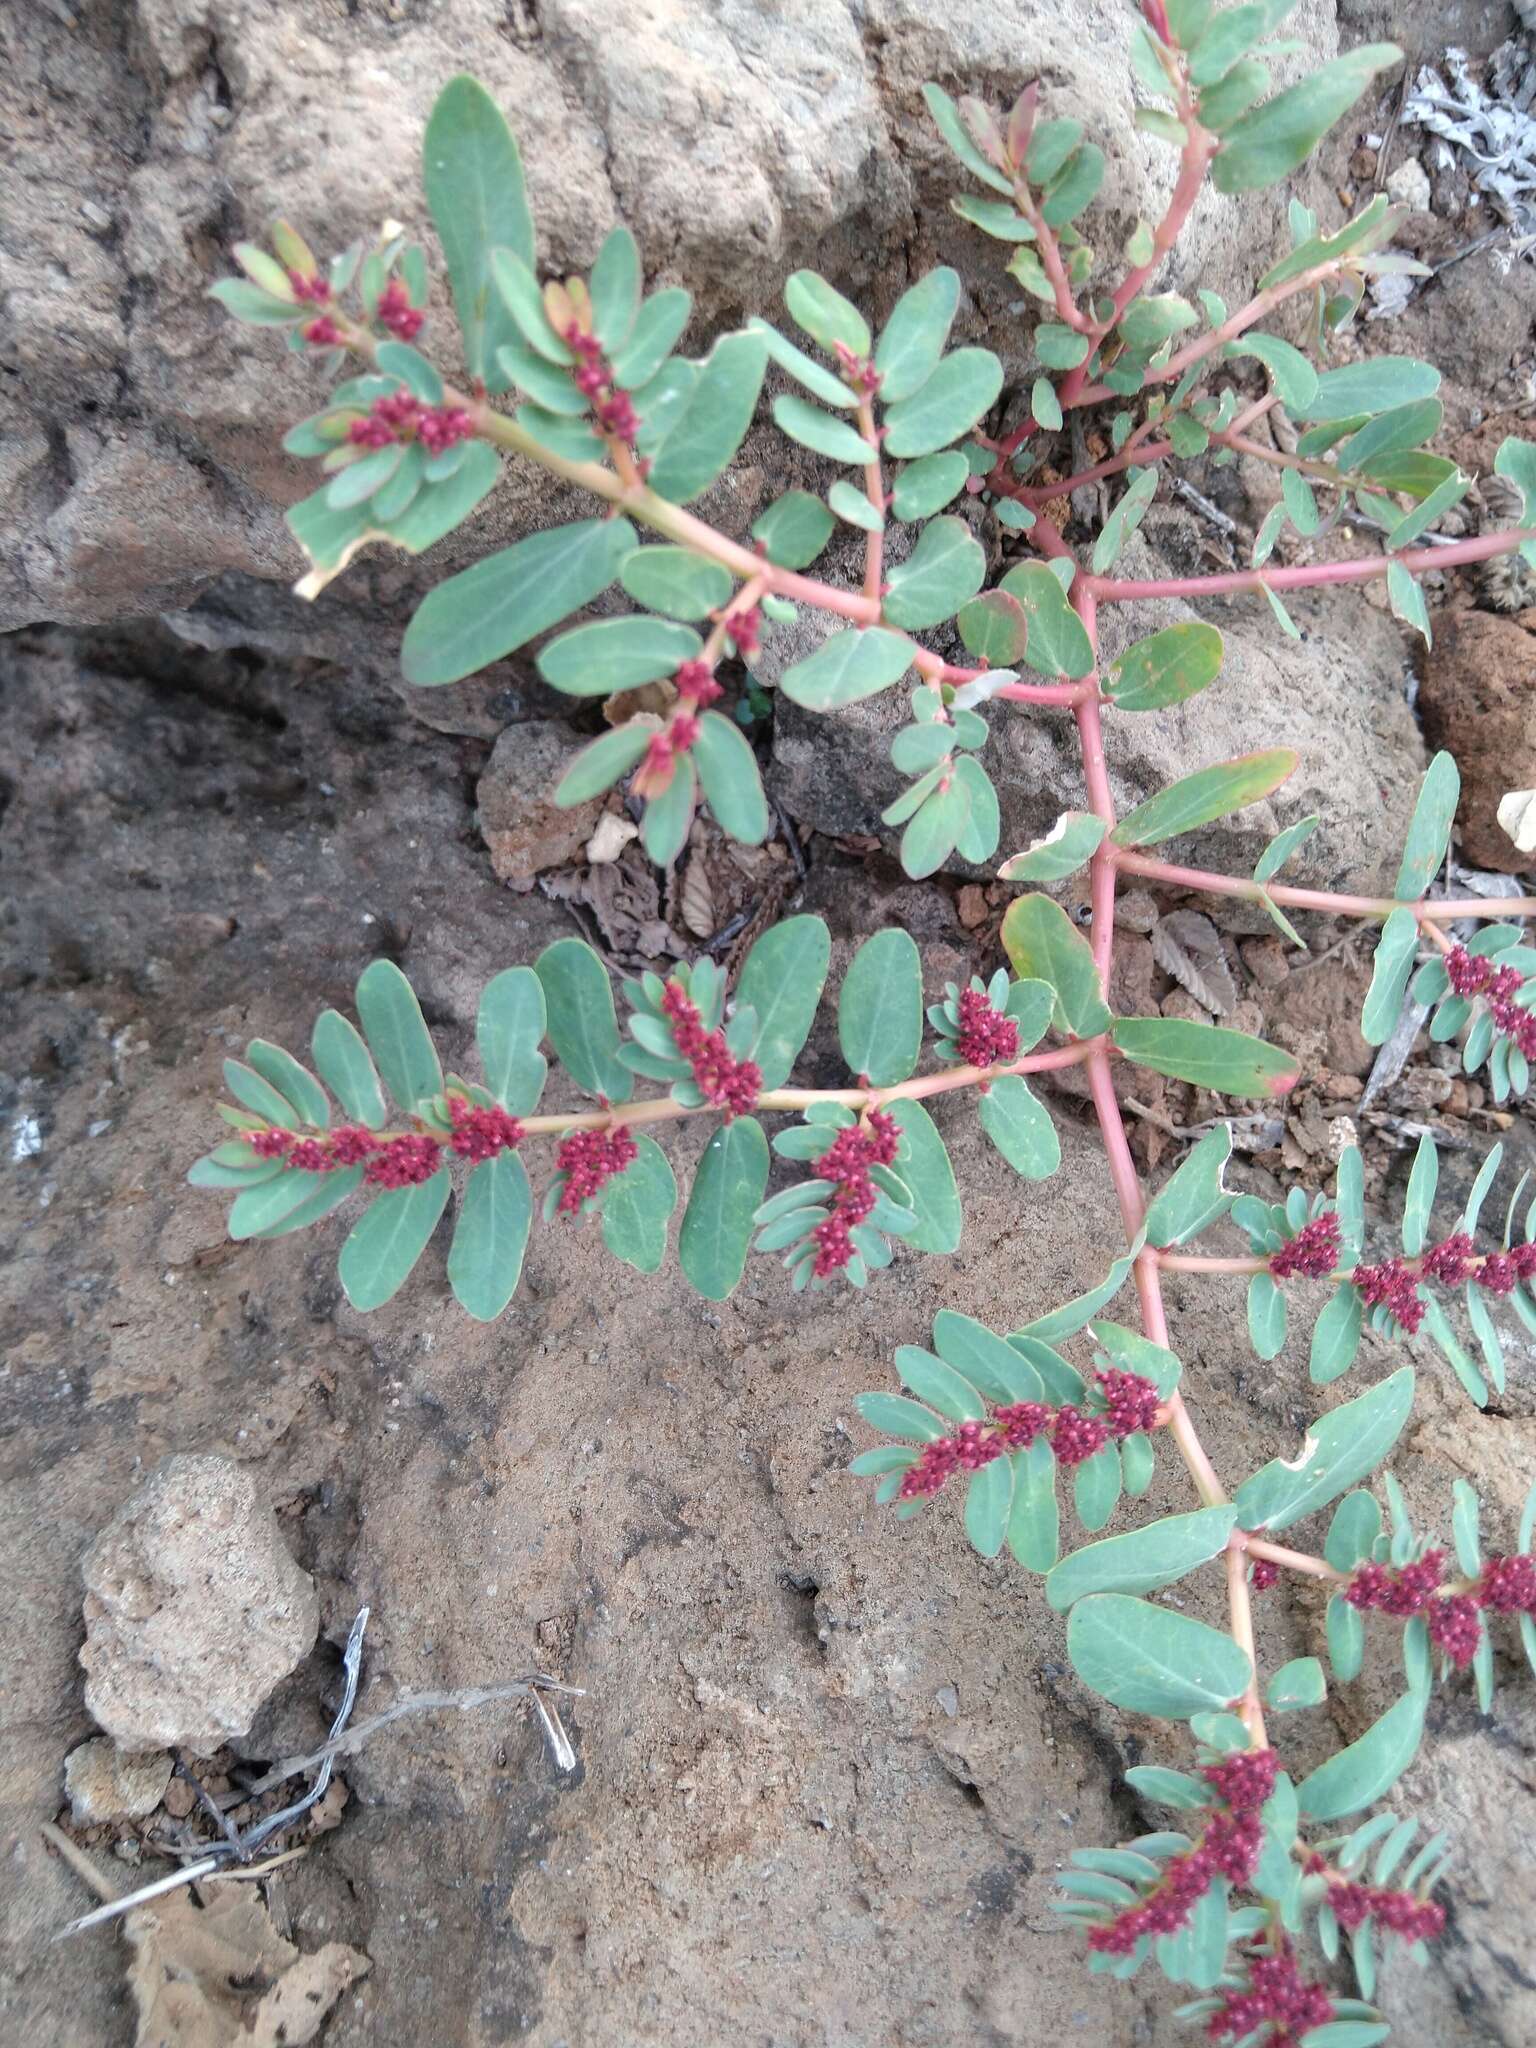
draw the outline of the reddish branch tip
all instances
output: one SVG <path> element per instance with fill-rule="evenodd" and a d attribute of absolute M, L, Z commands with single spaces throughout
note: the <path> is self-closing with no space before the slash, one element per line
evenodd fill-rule
<path fill-rule="evenodd" d="M 1237 1885 L 1250 1882 L 1257 1868 L 1263 1835 L 1259 1811 L 1274 1785 L 1279 1765 L 1274 1753 L 1268 1749 L 1235 1753 L 1203 1771 L 1217 1802 L 1204 1810 L 1205 1826 L 1191 1848 L 1168 1861 L 1157 1884 L 1140 1900 L 1089 1931 L 1089 1948 L 1113 1956 L 1130 1955 L 1142 1940 L 1174 1933 L 1186 1925 L 1194 1907 L 1220 1876 Z"/>
<path fill-rule="evenodd" d="M 1435 1938 L 1444 1930 L 1445 1908 L 1405 1891 L 1348 1882 L 1330 1887 L 1326 1900 L 1343 1930 L 1352 1933 L 1368 1919 L 1374 1920 L 1378 1928 L 1410 1943 Z"/>
<path fill-rule="evenodd" d="M 1416 1277 L 1401 1257 L 1392 1257 L 1376 1265 L 1356 1267 L 1351 1277 L 1352 1283 L 1368 1307 L 1383 1306 L 1406 1333 L 1415 1335 L 1423 1320 L 1426 1306 L 1419 1296 Z"/>
<path fill-rule="evenodd" d="M 476 1163 L 519 1145 L 525 1133 L 519 1121 L 497 1106 L 481 1107 L 456 1094 L 448 1099 L 452 1130 L 446 1141 L 424 1130 L 383 1139 L 361 1126 L 344 1125 L 311 1137 L 275 1128 L 249 1134 L 250 1149 L 261 1159 L 283 1159 L 291 1169 L 324 1173 L 363 1163 L 368 1183 L 391 1190 L 429 1180 L 442 1166 L 446 1150 Z"/>
<path fill-rule="evenodd" d="M 1295 1277 L 1326 1278 L 1334 1271 L 1341 1248 L 1341 1230 L 1337 1212 L 1328 1211 L 1310 1221 L 1279 1251 L 1269 1259 L 1270 1274 L 1277 1280 Z"/>
<path fill-rule="evenodd" d="M 959 1029 L 956 1042 L 957 1053 L 962 1063 L 983 1067 L 1010 1063 L 1018 1057 L 1018 1028 L 1014 1020 L 995 1008 L 984 990 L 966 989 L 959 997 Z"/>
<path fill-rule="evenodd" d="M 723 1110 L 727 1122 L 754 1109 L 762 1084 L 761 1070 L 753 1060 L 737 1060 L 729 1051 L 723 1031 L 705 1032 L 699 1011 L 676 980 L 667 982 L 660 1006 L 670 1025 L 679 1055 L 691 1064 L 694 1081 L 706 1101 Z"/>
<path fill-rule="evenodd" d="M 375 306 L 374 318 L 398 339 L 408 342 L 415 340 L 425 320 L 425 312 L 411 306 L 408 290 L 401 279 L 390 280 Z"/>
<path fill-rule="evenodd" d="M 692 659 L 681 663 L 674 677 L 674 683 L 679 695 L 696 710 L 702 710 L 717 701 L 723 694 L 721 687 L 713 678 L 709 664 L 701 659 Z"/>
<path fill-rule="evenodd" d="M 841 1129 L 827 1151 L 815 1163 L 815 1176 L 836 1183 L 829 1205 L 831 1213 L 811 1231 L 817 1250 L 813 1271 L 816 1277 L 825 1278 L 849 1265 L 856 1251 L 850 1235 L 873 1211 L 879 1198 L 871 1176 L 871 1167 L 893 1165 L 900 1147 L 900 1130 L 889 1112 L 871 1110 L 864 1124 Z"/>
<path fill-rule="evenodd" d="M 464 408 L 426 407 L 409 391 L 402 389 L 375 400 L 366 417 L 351 422 L 346 436 L 351 444 L 375 448 L 418 440 L 429 454 L 437 454 L 473 435 L 473 418 Z"/>
<path fill-rule="evenodd" d="M 972 1471 L 1013 1450 L 1026 1448 L 1038 1437 L 1047 1437 L 1061 1466 L 1075 1467 L 1093 1456 L 1110 1441 L 1153 1428 L 1160 1404 L 1156 1385 L 1138 1375 L 1111 1370 L 1098 1373 L 1095 1384 L 1105 1403 L 1103 1415 L 1087 1413 L 1071 1404 L 1056 1409 L 1031 1401 L 996 1407 L 986 1420 L 966 1422 L 955 1432 L 925 1446 L 916 1463 L 906 1472 L 896 1498 L 907 1499 L 935 1496 L 957 1471 Z"/>
<path fill-rule="evenodd" d="M 588 401 L 592 417 L 601 433 L 632 445 L 640 424 L 629 394 L 617 385 L 613 369 L 596 337 L 573 320 L 564 330 L 562 338 L 579 360 L 579 366 L 572 374 L 576 387 Z"/>

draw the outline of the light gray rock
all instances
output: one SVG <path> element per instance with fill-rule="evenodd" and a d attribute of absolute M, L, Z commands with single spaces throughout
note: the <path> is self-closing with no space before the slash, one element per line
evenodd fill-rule
<path fill-rule="evenodd" d="M 73 1818 L 83 1825 L 148 1816 L 160 1805 L 172 1773 L 174 1760 L 164 1752 L 126 1753 L 106 1738 L 94 1738 L 71 1752 L 65 1761 L 64 1780 Z"/>
<path fill-rule="evenodd" d="M 87 1711 L 124 1751 L 182 1747 L 202 1755 L 247 1732 L 260 1705 L 312 1648 L 319 1623 L 314 1585 L 289 1554 L 273 1515 L 246 1468 L 218 1455 L 173 1456 L 162 1462 L 101 1532 L 84 1559 L 86 1641 L 80 1651 Z"/>

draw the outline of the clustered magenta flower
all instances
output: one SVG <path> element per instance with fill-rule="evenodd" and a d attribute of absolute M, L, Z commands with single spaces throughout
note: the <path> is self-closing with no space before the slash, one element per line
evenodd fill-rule
<path fill-rule="evenodd" d="M 1403 1891 L 1348 1882 L 1330 1887 L 1327 1902 L 1342 1928 L 1351 1934 L 1369 1918 L 1381 1929 L 1410 1943 L 1435 1938 L 1444 1931 L 1445 1909 L 1440 1905 Z"/>
<path fill-rule="evenodd" d="M 818 1249 L 813 1270 L 818 1278 L 846 1268 L 855 1253 L 850 1233 L 872 1213 L 878 1198 L 871 1176 L 872 1166 L 892 1166 L 899 1150 L 900 1130 L 891 1114 L 873 1109 L 863 1124 L 842 1129 L 827 1151 L 814 1164 L 815 1177 L 836 1183 L 829 1205 L 831 1213 L 811 1232 Z"/>
<path fill-rule="evenodd" d="M 841 341 L 836 341 L 834 347 L 843 383 L 867 400 L 878 394 L 882 379 L 871 358 L 858 354 Z"/>
<path fill-rule="evenodd" d="M 366 417 L 352 421 L 346 435 L 351 444 L 374 448 L 417 440 L 432 454 L 438 453 L 473 435 L 474 425 L 471 414 L 462 408 L 424 406 L 411 392 L 402 389 L 375 400 Z"/>
<path fill-rule="evenodd" d="M 303 303 L 325 304 L 331 301 L 332 289 L 329 280 L 318 272 L 307 275 L 291 268 L 286 275 L 295 299 Z"/>
<path fill-rule="evenodd" d="M 1444 1576 L 1445 1552 L 1431 1548 L 1418 1560 L 1397 1569 L 1370 1561 L 1356 1568 L 1342 1597 L 1359 1611 L 1379 1611 L 1398 1619 L 1409 1619 L 1421 1613 L 1436 1596 Z"/>
<path fill-rule="evenodd" d="M 1536 1602 L 1536 1572 L 1528 1558 L 1492 1561 L 1480 1580 L 1469 1591 L 1443 1592 L 1445 1557 L 1443 1550 L 1430 1549 L 1417 1561 L 1396 1569 L 1370 1561 L 1354 1571 L 1342 1597 L 1359 1611 L 1378 1611 L 1404 1621 L 1423 1614 L 1431 1640 L 1459 1670 L 1472 1663 L 1484 1632 L 1480 1610 L 1485 1605 L 1502 1612 L 1527 1609 L 1524 1593 Z"/>
<path fill-rule="evenodd" d="M 967 989 L 958 996 L 959 1028 L 956 1040 L 957 1055 L 963 1063 L 983 1067 L 1012 1062 L 1018 1057 L 1018 1029 L 1015 1021 L 995 1008 L 984 990 Z"/>
<path fill-rule="evenodd" d="M 1536 1619 L 1536 1560 L 1526 1553 L 1513 1556 L 1493 1556 L 1486 1561 L 1476 1591 L 1480 1604 L 1500 1614 L 1525 1613 Z"/>
<path fill-rule="evenodd" d="M 291 1169 L 324 1173 L 363 1163 L 367 1182 L 388 1189 L 423 1183 L 439 1170 L 445 1150 L 477 1163 L 520 1145 L 525 1132 L 518 1120 L 500 1107 L 475 1105 L 461 1095 L 448 1098 L 452 1131 L 445 1143 L 429 1132 L 404 1133 L 385 1138 L 359 1126 L 343 1125 L 314 1137 L 275 1128 L 248 1134 L 248 1141 L 257 1158 L 284 1160 Z"/>
<path fill-rule="evenodd" d="M 390 280 L 374 308 L 374 318 L 398 339 L 409 342 L 415 339 L 424 323 L 425 312 L 411 306 L 407 288 L 399 278 Z"/>
<path fill-rule="evenodd" d="M 1277 1949 L 1248 1957 L 1246 1984 L 1221 1990 L 1222 2008 L 1207 2021 L 1207 2036 L 1215 2042 L 1251 2040 L 1265 2048 L 1294 2048 L 1311 2029 L 1324 2025 L 1334 2017 L 1334 2003 L 1324 1984 L 1303 1980 L 1289 1943 L 1282 1938 Z"/>
<path fill-rule="evenodd" d="M 562 1140 L 556 1151 L 555 1163 L 557 1172 L 566 1176 L 558 1204 L 558 1213 L 575 1214 L 612 1179 L 623 1172 L 639 1154 L 636 1142 L 621 1125 L 608 1130 L 575 1131 Z"/>
<path fill-rule="evenodd" d="M 1374 1265 L 1356 1267 L 1351 1277 L 1352 1283 L 1368 1307 L 1384 1306 L 1404 1331 L 1411 1335 L 1417 1333 L 1425 1313 L 1425 1305 L 1419 1297 L 1416 1272 L 1400 1257 L 1395 1256 Z"/>
<path fill-rule="evenodd" d="M 679 665 L 673 680 L 679 696 L 695 710 L 702 710 L 717 701 L 723 694 L 721 687 L 714 679 L 708 663 L 701 659 L 690 659 Z"/>
<path fill-rule="evenodd" d="M 746 659 L 759 652 L 762 615 L 760 606 L 754 604 L 730 613 L 727 622 L 729 631 L 739 653 Z"/>
<path fill-rule="evenodd" d="M 956 1431 L 925 1446 L 916 1463 L 905 1474 L 896 1498 L 909 1499 L 935 1496 L 955 1473 L 973 1471 L 1010 1451 L 1027 1448 L 1038 1437 L 1047 1437 L 1059 1464 L 1071 1468 L 1093 1456 L 1108 1443 L 1154 1427 L 1161 1401 L 1154 1383 L 1131 1373 L 1105 1369 L 1096 1378 L 1107 1405 L 1103 1416 L 1088 1414 L 1072 1404 L 1054 1409 L 1033 1401 L 995 1407 L 988 1420 L 964 1422 Z"/>
<path fill-rule="evenodd" d="M 1250 1572 L 1250 1585 L 1255 1592 L 1269 1590 L 1280 1580 L 1280 1568 L 1274 1561 L 1262 1558 L 1253 1559 Z"/>
<path fill-rule="evenodd" d="M 1308 1222 L 1290 1241 L 1269 1259 L 1269 1271 L 1276 1280 L 1294 1277 L 1325 1278 L 1333 1273 L 1342 1248 L 1341 1229 L 1337 1213 L 1330 1210 Z"/>
<path fill-rule="evenodd" d="M 608 362 L 598 338 L 573 321 L 566 327 L 562 338 L 578 358 L 580 365 L 573 374 L 573 381 L 587 399 L 599 431 L 608 436 L 632 445 L 640 423 L 628 393 L 617 386 L 612 367 Z"/>
<path fill-rule="evenodd" d="M 1202 1772 L 1219 1802 L 1205 1810 L 1206 1824 L 1191 1848 L 1168 1860 L 1158 1882 L 1142 1899 L 1089 1931 L 1089 1948 L 1113 1956 L 1129 1956 L 1142 1940 L 1172 1934 L 1185 1927 L 1195 1906 L 1219 1877 L 1238 1885 L 1250 1882 L 1257 1868 L 1264 1835 L 1259 1811 L 1274 1789 L 1279 1761 L 1270 1749 L 1234 1753 Z"/>
<path fill-rule="evenodd" d="M 307 324 L 301 329 L 302 338 L 312 346 L 324 347 L 341 345 L 344 339 L 342 332 L 333 318 L 328 313 Z"/>
<path fill-rule="evenodd" d="M 680 1056 L 691 1064 L 694 1081 L 706 1101 L 724 1111 L 726 1121 L 749 1113 L 755 1106 L 762 1087 L 761 1070 L 753 1060 L 737 1060 L 727 1046 L 724 1031 L 705 1032 L 699 1011 L 677 981 L 667 982 L 660 1005 L 668 1021 Z"/>
<path fill-rule="evenodd" d="M 1526 984 L 1518 970 L 1511 966 L 1498 967 L 1495 958 L 1473 954 L 1458 944 L 1445 957 L 1444 964 L 1453 992 L 1466 998 L 1482 997 L 1487 1003 L 1497 1030 L 1511 1040 L 1528 1060 L 1536 1060 L 1536 1013 L 1521 1006 L 1517 998 Z"/>

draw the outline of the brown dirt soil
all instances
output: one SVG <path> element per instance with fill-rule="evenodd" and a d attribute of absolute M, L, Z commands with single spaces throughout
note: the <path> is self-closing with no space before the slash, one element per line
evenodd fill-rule
<path fill-rule="evenodd" d="M 406 965 L 449 1056 L 466 1045 L 480 982 L 569 927 L 556 905 L 497 889 L 471 829 L 471 782 L 485 750 L 414 725 L 384 690 L 140 639 L 71 646 L 21 639 L 3 647 L 10 741 L 4 1028 L 10 1122 L 36 1117 L 42 1144 L 4 1182 L 5 1509 L 12 1595 L 2 1621 L 6 1894 L 0 2033 L 68 2048 L 126 2044 L 120 1940 L 109 1932 L 53 1949 L 47 1935 L 85 1902 L 35 1831 L 60 1810 L 62 1757 L 89 1729 L 80 1705 L 78 1559 L 114 1508 L 168 1450 L 217 1450 L 251 1463 L 321 1594 L 323 1643 L 244 1746 L 267 1758 L 315 1737 L 355 1607 L 373 1604 L 362 1713 L 413 1689 L 464 1685 L 545 1666 L 588 1690 L 569 1715 L 581 1768 L 558 1782 L 531 1724 L 502 1710 L 407 1722 L 352 1760 L 343 1821 L 277 1883 L 280 1923 L 302 1947 L 343 1940 L 373 1958 L 328 2025 L 329 2043 L 905 2044 L 1174 2041 L 1166 1991 L 1091 1978 L 1046 1905 L 1069 1851 L 1148 1826 L 1119 1774 L 1137 1758 L 1181 1759 L 1178 1733 L 1114 1713 L 1076 1683 L 1038 1581 L 974 1558 L 948 1501 L 911 1527 L 877 1513 L 843 1467 L 865 1433 L 851 1405 L 947 1302 L 1009 1328 L 1099 1278 L 1117 1234 L 1098 1146 L 1062 1106 L 1064 1172 L 1025 1190 L 986 1156 L 966 1108 L 943 1113 L 966 1192 L 968 1237 L 953 1260 L 903 1260 L 866 1295 L 794 1301 L 767 1260 L 717 1309 L 668 1272 L 642 1285 L 569 1230 L 537 1230 L 516 1309 L 494 1327 L 473 1326 L 446 1299 L 440 1242 L 396 1303 L 365 1322 L 339 1296 L 335 1223 L 296 1243 L 229 1245 L 219 1203 L 179 1179 L 209 1138 L 220 1057 L 256 1031 L 302 1046 L 311 1017 L 383 949 Z M 1387 1996 L 1407 2044 L 1519 2043 L 1536 2027 L 1519 1905 L 1530 1842 L 1528 1693 L 1510 1685 L 1486 1727 L 1453 1693 L 1402 1796 L 1452 1819 L 1463 1842 L 1451 1939 Z M 1286 1445 L 1318 1405 L 1298 1351 L 1256 1366 L 1239 1331 L 1240 1295 L 1182 1279 L 1170 1299 L 1193 1395 L 1227 1475 Z M 1441 1517 L 1450 1473 L 1474 1471 L 1498 1515 L 1515 1511 L 1531 1449 L 1529 1419 L 1478 1419 L 1432 1363 L 1400 1474 L 1425 1518 Z M 895 911 L 938 927 L 944 900 L 824 855 L 803 898 L 840 933 Z M 1283 1730 L 1298 1768 L 1360 1730 L 1399 1686 L 1383 1651 L 1367 1683 Z M 1321 1647 L 1317 1602 L 1267 1595 L 1264 1653 L 1275 1661 Z M 1182 1474 L 1165 1462 L 1150 1507 L 1187 1505 Z M 931 960 L 940 979 L 963 964 L 954 924 Z"/>

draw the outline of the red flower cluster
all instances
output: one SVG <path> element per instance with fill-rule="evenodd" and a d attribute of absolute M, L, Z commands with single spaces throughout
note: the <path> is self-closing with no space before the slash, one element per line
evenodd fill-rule
<path fill-rule="evenodd" d="M 442 1164 L 445 1148 L 476 1163 L 520 1144 L 524 1134 L 521 1124 L 500 1107 L 481 1107 L 458 1095 L 448 1098 L 453 1131 L 446 1145 L 426 1131 L 383 1138 L 361 1126 L 343 1125 L 313 1137 L 275 1128 L 247 1134 L 252 1151 L 261 1159 L 284 1159 L 290 1168 L 322 1174 L 364 1162 L 366 1181 L 389 1190 L 430 1180 Z"/>
<path fill-rule="evenodd" d="M 1203 1771 L 1220 1804 L 1206 1810 L 1206 1825 L 1192 1847 L 1168 1861 L 1157 1884 L 1139 1901 L 1089 1932 L 1089 1948 L 1117 1957 L 1131 1954 L 1141 1940 L 1175 1933 L 1186 1925 L 1194 1906 L 1220 1876 L 1237 1885 L 1250 1882 L 1258 1865 L 1263 1833 L 1258 1811 L 1273 1790 L 1279 1764 L 1273 1751 L 1237 1752 Z"/>
<path fill-rule="evenodd" d="M 304 340 L 313 346 L 324 347 L 341 345 L 344 338 L 340 329 L 332 317 L 327 313 L 305 325 L 300 331 Z"/>
<path fill-rule="evenodd" d="M 478 1106 L 462 1096 L 451 1096 L 449 1100 L 450 1120 L 454 1128 L 449 1143 L 455 1154 L 477 1163 L 494 1156 L 503 1149 L 516 1149 L 524 1135 L 522 1126 L 517 1119 L 498 1106 Z"/>
<path fill-rule="evenodd" d="M 1477 1582 L 1467 1592 L 1443 1593 L 1445 1552 L 1433 1548 L 1416 1562 L 1396 1570 L 1374 1562 L 1361 1565 L 1353 1573 L 1343 1597 L 1359 1610 L 1376 1610 L 1404 1620 L 1423 1613 L 1432 1642 L 1460 1669 L 1473 1662 L 1483 1635 L 1482 1610 L 1536 1615 L 1536 1560 L 1528 1555 L 1489 1558 Z"/>
<path fill-rule="evenodd" d="M 1375 1562 L 1364 1563 L 1354 1571 L 1342 1597 L 1359 1611 L 1376 1610 L 1405 1621 L 1422 1612 L 1437 1594 L 1444 1577 L 1445 1552 L 1432 1548 L 1416 1561 L 1397 1569 Z"/>
<path fill-rule="evenodd" d="M 1394 1256 L 1375 1265 L 1357 1266 L 1351 1276 L 1352 1282 L 1367 1307 L 1384 1306 L 1404 1331 L 1411 1335 L 1418 1331 L 1426 1310 L 1417 1293 L 1417 1277 L 1413 1269 L 1400 1257 Z"/>
<path fill-rule="evenodd" d="M 1513 1556 L 1493 1556 L 1485 1564 L 1476 1591 L 1479 1604 L 1498 1613 L 1526 1613 L 1536 1619 L 1536 1560 L 1526 1553 Z"/>
<path fill-rule="evenodd" d="M 687 701 L 694 710 L 701 710 L 717 701 L 723 694 L 721 687 L 714 679 L 708 663 L 700 659 L 691 659 L 681 663 L 673 678 L 679 697 Z"/>
<path fill-rule="evenodd" d="M 841 1129 L 829 1149 L 815 1163 L 814 1176 L 837 1183 L 830 1201 L 831 1212 L 811 1233 L 818 1247 L 813 1272 L 823 1278 L 846 1267 L 855 1253 L 850 1234 L 875 1208 L 878 1196 L 869 1171 L 874 1166 L 891 1166 L 896 1161 L 900 1140 L 899 1127 L 888 1113 L 873 1109 L 863 1124 Z"/>
<path fill-rule="evenodd" d="M 596 336 L 584 330 L 574 320 L 566 329 L 562 338 L 579 359 L 580 367 L 573 372 L 573 381 L 588 401 L 596 424 L 603 434 L 632 445 L 640 423 L 629 394 L 617 386 L 613 371 Z"/>
<path fill-rule="evenodd" d="M 985 991 L 968 988 L 959 995 L 959 1029 L 955 1047 L 961 1062 L 983 1068 L 1011 1062 L 1018 1057 L 1018 1028 L 1014 1020 L 994 1008 Z"/>
<path fill-rule="evenodd" d="M 1272 1560 L 1257 1557 L 1252 1563 L 1250 1571 L 1250 1582 L 1252 1589 L 1256 1592 L 1268 1590 L 1276 1584 L 1280 1577 L 1280 1567 Z"/>
<path fill-rule="evenodd" d="M 1444 962 L 1452 990 L 1461 997 L 1482 997 L 1487 1003 L 1497 1030 L 1511 1040 L 1528 1060 L 1536 1060 L 1536 1013 L 1521 1006 L 1517 998 L 1527 983 L 1516 968 L 1496 966 L 1496 958 L 1474 955 L 1459 945 L 1452 948 Z"/>
<path fill-rule="evenodd" d="M 1059 1463 L 1070 1468 L 1095 1455 L 1106 1443 L 1152 1427 L 1160 1404 L 1155 1384 L 1135 1374 L 1107 1370 L 1096 1376 L 1107 1401 L 1103 1418 L 1068 1405 L 1055 1409 L 1034 1401 L 996 1407 L 987 1420 L 962 1423 L 957 1432 L 928 1444 L 904 1476 L 897 1499 L 935 1496 L 956 1472 L 970 1472 L 1013 1450 L 1027 1448 L 1038 1436 L 1047 1436 Z"/>
<path fill-rule="evenodd" d="M 306 303 L 323 304 L 330 302 L 332 292 L 328 278 L 317 272 L 308 276 L 291 268 L 286 275 L 296 300 Z"/>
<path fill-rule="evenodd" d="M 425 320 L 425 312 L 411 306 L 408 291 L 402 280 L 396 278 L 390 280 L 375 307 L 373 317 L 398 339 L 409 343 L 416 338 Z"/>
<path fill-rule="evenodd" d="M 730 614 L 727 621 L 729 633 L 741 656 L 748 659 L 759 651 L 762 615 L 760 606 L 755 604 Z"/>
<path fill-rule="evenodd" d="M 671 785 L 677 759 L 688 752 L 698 739 L 701 727 L 694 706 L 709 700 L 688 695 L 666 725 L 653 733 L 633 778 L 633 793 L 649 800 L 661 795 Z"/>
<path fill-rule="evenodd" d="M 728 1049 L 723 1031 L 705 1032 L 698 1009 L 675 980 L 667 982 L 661 1004 L 680 1056 L 690 1062 L 695 1083 L 707 1102 L 725 1111 L 726 1121 L 752 1111 L 762 1087 L 761 1069 L 751 1060 L 737 1060 Z"/>
<path fill-rule="evenodd" d="M 1373 1919 L 1381 1930 L 1397 1935 L 1408 1943 L 1436 1938 L 1444 1929 L 1445 1908 L 1409 1893 L 1376 1886 L 1346 1883 L 1331 1887 L 1326 1900 L 1343 1930 L 1352 1933 L 1368 1919 Z"/>
<path fill-rule="evenodd" d="M 1269 1271 L 1276 1280 L 1299 1277 L 1320 1279 L 1330 1276 L 1337 1265 L 1341 1249 L 1341 1229 L 1337 1213 L 1330 1210 L 1311 1220 L 1284 1246 L 1270 1257 Z"/>
<path fill-rule="evenodd" d="M 1208 2038 L 1220 2042 L 1262 2038 L 1263 2048 L 1294 2048 L 1311 2029 L 1324 2025 L 1334 2017 L 1334 2002 L 1324 1985 L 1303 1980 L 1288 1942 L 1283 1941 L 1275 1951 L 1250 1956 L 1245 1986 L 1221 1990 L 1222 2008 L 1207 2021 Z M 1269 2030 L 1260 2037 L 1259 2028 Z"/>
<path fill-rule="evenodd" d="M 555 1159 L 556 1171 L 566 1177 L 557 1206 L 561 1214 L 576 1214 L 586 1202 L 599 1194 L 608 1181 L 623 1172 L 639 1153 L 635 1141 L 622 1126 L 610 1129 L 574 1132 L 561 1141 Z"/>
<path fill-rule="evenodd" d="M 436 454 L 473 435 L 473 417 L 464 408 L 426 407 L 408 390 L 402 389 L 375 400 L 366 416 L 351 423 L 346 437 L 354 445 L 376 448 L 418 440 L 429 453 Z"/>

